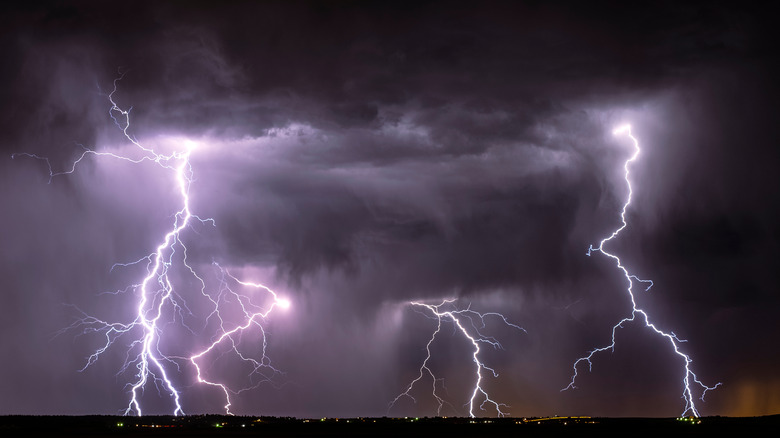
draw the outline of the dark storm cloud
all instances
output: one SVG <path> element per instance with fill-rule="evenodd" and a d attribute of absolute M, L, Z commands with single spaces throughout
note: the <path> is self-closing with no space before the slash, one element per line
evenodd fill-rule
<path fill-rule="evenodd" d="M 510 337 L 507 356 L 495 358 L 510 387 L 501 395 L 518 415 L 573 413 L 671 415 L 677 413 L 677 368 L 658 362 L 664 385 L 645 386 L 660 409 L 618 392 L 601 398 L 602 387 L 620 388 L 646 368 L 616 359 L 637 369 L 608 381 L 609 370 L 583 382 L 580 392 L 559 394 L 575 358 L 603 342 L 612 323 L 626 314 L 619 280 L 608 263 L 584 256 L 585 249 L 615 228 L 625 191 L 620 170 L 627 153 L 610 134 L 613 125 L 630 118 L 645 149 L 632 171 L 638 188 L 625 235 L 614 245 L 639 273 L 658 282 L 646 304 L 664 325 L 682 334 L 707 381 L 740 382 L 717 391 L 704 412 L 743 413 L 728 400 L 756 391 L 756 381 L 770 377 L 779 357 L 761 347 L 772 343 L 752 336 L 731 356 L 722 346 L 742 339 L 753 314 L 769 340 L 780 338 L 770 314 L 777 309 L 778 230 L 775 115 L 768 110 L 778 94 L 772 78 L 777 71 L 759 9 L 706 3 L 574 4 L 427 2 L 268 2 L 103 4 L 74 2 L 10 6 L 2 19 L 0 146 L 5 153 L 26 152 L 49 156 L 55 169 L 64 169 L 81 151 L 79 146 L 115 148 L 126 143 L 108 117 L 107 93 L 120 73 L 116 103 L 132 110 L 132 136 L 162 145 L 165 136 L 195 138 L 204 145 L 194 155 L 193 209 L 218 223 L 192 237 L 192 260 L 263 267 L 299 306 L 297 329 L 280 324 L 275 360 L 290 373 L 294 389 L 273 391 L 274 408 L 263 390 L 246 401 L 246 412 L 304 415 L 381 415 L 415 368 L 423 339 L 409 333 L 417 315 L 400 306 L 410 299 L 460 296 L 486 311 L 502 310 L 530 331 L 526 338 Z M 36 342 L 70 322 L 58 303 L 88 303 L 94 294 L 121 282 L 105 273 L 113 261 L 127 261 L 153 247 L 171 211 L 156 211 L 171 194 L 157 189 L 152 173 L 133 183 L 132 169 L 112 164 L 86 164 L 78 174 L 46 184 L 44 163 L 18 159 L 2 163 L 4 218 L 3 277 L 7 278 L 3 344 L 13 351 L 26 351 L 23 330 Z M 119 390 L 64 409 L 62 395 L 37 408 L 35 396 L 17 407 L 4 397 L 1 412 L 104 412 L 107 396 L 123 405 Z M 38 348 L 21 363 L 5 359 L 1 369 L 28 376 L 23 364 L 51 360 Z M 72 351 L 56 375 L 67 382 L 81 357 Z M 32 324 L 40 305 L 56 317 L 44 326 Z M 358 350 L 367 351 L 364 365 L 342 362 Z M 59 260 L 64 254 L 81 262 L 66 269 Z M 4 394 L 21 393 L 21 386 L 6 381 Z M 770 413 L 778 407 L 766 402 L 751 413 Z M 624 342 L 648 340 L 632 330 Z M 609 367 L 609 356 L 593 367 Z M 666 356 L 663 346 L 650 351 Z"/>

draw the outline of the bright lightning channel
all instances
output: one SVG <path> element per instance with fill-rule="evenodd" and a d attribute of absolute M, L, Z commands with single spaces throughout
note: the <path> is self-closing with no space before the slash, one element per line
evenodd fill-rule
<path fill-rule="evenodd" d="M 411 394 L 413 387 L 427 376 L 431 377 L 432 387 L 432 394 L 438 405 L 436 415 L 440 415 L 444 404 L 450 404 L 437 393 L 437 382 L 444 380 L 437 377 L 428 365 L 431 358 L 431 347 L 442 328 L 442 320 L 450 320 L 458 330 L 472 345 L 472 357 L 475 364 L 475 382 L 470 398 L 467 403 L 470 417 L 475 417 L 474 410 L 479 398 L 483 399 L 478 406 L 480 410 L 485 411 L 485 405 L 492 405 L 500 418 L 509 414 L 501 409 L 509 406 L 493 400 L 482 386 L 483 376 L 483 371 L 489 371 L 494 377 L 498 377 L 498 372 L 484 364 L 479 358 L 480 344 L 487 344 L 497 349 L 503 348 L 495 338 L 483 335 L 479 330 L 485 328 L 485 318 L 492 317 L 501 319 L 508 326 L 526 332 L 523 328 L 510 322 L 502 314 L 493 312 L 481 313 L 471 310 L 470 306 L 465 309 L 459 310 L 451 304 L 456 300 L 448 299 L 437 305 L 432 305 L 414 301 L 410 303 L 412 306 L 421 307 L 431 312 L 433 317 L 427 316 L 437 321 L 437 326 L 426 344 L 426 350 L 427 354 L 419 370 L 419 374 L 389 405 L 389 411 L 400 398 L 408 397 L 416 403 L 416 399 Z M 446 306 L 453 310 L 442 309 Z"/>
<path fill-rule="evenodd" d="M 181 362 L 188 362 L 195 368 L 197 382 L 218 387 L 225 393 L 225 412 L 230 414 L 231 395 L 255 388 L 262 383 L 267 382 L 279 371 L 272 366 L 266 354 L 267 338 L 261 323 L 277 306 L 284 309 L 291 307 L 289 302 L 264 285 L 241 281 L 214 262 L 220 281 L 220 287 L 216 297 L 206 293 L 206 282 L 187 261 L 187 249 L 181 235 L 193 220 L 215 224 L 212 218 L 202 219 L 191 212 L 189 192 L 193 177 L 190 157 L 197 144 L 189 140 L 183 141 L 184 149 L 166 155 L 144 146 L 128 132 L 130 125 L 130 111 L 119 107 L 113 99 L 123 75 L 113 81 L 113 90 L 107 96 L 110 103 L 109 115 L 126 139 L 142 151 L 141 158 L 132 158 L 108 152 L 99 152 L 86 148 L 67 171 L 55 172 L 48 158 L 28 153 L 13 154 L 12 158 L 23 156 L 45 161 L 49 170 L 49 184 L 55 176 L 73 173 L 87 155 L 106 156 L 134 163 L 151 162 L 171 172 L 181 202 L 170 229 L 153 252 L 131 263 L 118 263 L 111 267 L 137 265 L 145 262 L 147 275 L 139 282 L 117 292 L 135 291 L 138 299 L 133 320 L 126 323 L 105 321 L 80 311 L 84 315 L 59 333 L 80 328 L 82 334 L 100 332 L 106 341 L 88 357 L 82 371 L 89 367 L 123 335 L 132 336 L 125 362 L 118 374 L 135 367 L 134 381 L 127 384 L 130 399 L 123 414 L 144 415 L 140 397 L 151 383 L 160 394 L 165 393 L 171 399 L 173 415 L 184 415 L 180 393 L 170 376 L 172 372 L 181 372 Z M 200 284 L 200 294 L 212 303 L 213 308 L 203 325 L 208 326 L 213 317 L 217 319 L 219 328 L 206 348 L 188 357 L 176 356 L 163 353 L 161 343 L 168 324 L 175 322 L 177 314 L 184 328 L 191 334 L 196 334 L 184 321 L 184 314 L 192 315 L 183 296 L 174 288 L 171 271 L 179 259 L 182 267 Z M 259 382 L 249 387 L 238 390 L 231 389 L 226 385 L 203 377 L 202 358 L 222 344 L 229 344 L 231 350 L 243 361 L 251 364 L 255 373 L 262 375 Z M 259 330 L 262 343 L 260 359 L 256 359 L 241 353 L 238 346 L 241 334 L 252 328 Z M 241 286 L 262 290 L 270 294 L 272 303 L 266 308 L 254 303 L 248 296 L 237 293 L 228 285 L 231 281 Z M 245 322 L 231 327 L 223 318 L 225 304 L 228 300 L 239 303 Z M 172 321 L 163 319 L 163 314 L 174 315 Z"/>
<path fill-rule="evenodd" d="M 229 408 L 232 404 L 230 394 L 237 394 L 257 387 L 263 383 L 272 383 L 272 376 L 281 372 L 273 367 L 266 353 L 267 347 L 267 340 L 265 330 L 260 322 L 269 316 L 276 306 L 286 311 L 291 305 L 290 301 L 277 295 L 273 290 L 261 284 L 242 281 L 233 276 L 223 269 L 217 263 L 213 263 L 222 274 L 220 294 L 229 294 L 240 306 L 246 321 L 244 325 L 238 325 L 231 329 L 225 328 L 225 323 L 220 313 L 219 296 L 216 301 L 210 298 L 214 304 L 214 314 L 218 320 L 222 333 L 205 349 L 189 357 L 189 361 L 194 365 L 198 382 L 219 388 L 224 392 L 226 403 L 224 407 L 226 413 L 233 415 Z M 237 390 L 230 389 L 227 385 L 204 378 L 199 363 L 200 359 L 217 348 L 221 344 L 229 344 L 230 348 L 242 361 L 250 364 L 253 369 L 252 374 L 257 374 L 262 377 L 255 385 Z M 238 348 L 239 337 L 247 330 L 255 328 L 259 331 L 262 341 L 260 360 L 244 355 Z M 252 302 L 249 296 L 237 293 L 228 285 L 228 279 L 242 286 L 249 287 L 269 293 L 273 298 L 272 303 L 267 309 Z M 267 375 L 264 371 L 271 371 L 271 376 Z"/>
<path fill-rule="evenodd" d="M 634 144 L 634 154 L 624 162 L 624 176 L 628 189 L 628 195 L 621 212 L 621 219 L 622 225 L 601 241 L 598 247 L 589 246 L 586 255 L 590 256 L 594 252 L 598 252 L 614 260 L 616 267 L 623 273 L 628 285 L 626 290 L 631 301 L 632 307 L 631 315 L 620 320 L 612 329 L 611 343 L 606 346 L 594 349 L 587 355 L 576 360 L 573 365 L 574 373 L 568 386 L 561 390 L 576 389 L 575 382 L 578 376 L 578 365 L 582 362 L 587 362 L 589 371 L 592 370 L 592 359 L 598 353 L 610 350 L 614 352 L 616 341 L 615 336 L 618 328 L 623 328 L 624 324 L 639 320 L 644 322 L 645 326 L 668 341 L 670 346 L 676 355 L 680 357 L 684 364 L 684 370 L 682 384 L 683 388 L 682 397 L 685 401 L 685 405 L 682 416 L 690 414 L 696 417 L 701 416 L 695 405 L 695 398 L 691 388 L 694 384 L 699 386 L 702 392 L 700 398 L 703 402 L 706 392 L 719 387 L 721 383 L 712 386 L 708 386 L 701 382 L 691 368 L 692 359 L 680 349 L 680 344 L 686 341 L 679 338 L 672 332 L 663 331 L 650 321 L 649 315 L 642 309 L 637 306 L 633 288 L 636 282 L 646 285 L 645 292 L 653 286 L 653 281 L 640 279 L 636 275 L 630 274 L 617 255 L 607 252 L 604 247 L 606 243 L 616 238 L 622 230 L 628 227 L 625 216 L 633 195 L 630 177 L 629 165 L 636 160 L 640 153 L 639 141 L 632 133 L 630 125 L 626 124 L 613 130 L 614 136 L 627 135 Z"/>

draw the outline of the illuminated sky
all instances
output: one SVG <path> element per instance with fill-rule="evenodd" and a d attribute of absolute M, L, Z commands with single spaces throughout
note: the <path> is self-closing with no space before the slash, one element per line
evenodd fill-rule
<path fill-rule="evenodd" d="M 108 294 L 138 281 L 138 269 L 111 269 L 113 264 L 135 261 L 153 251 L 180 206 L 170 174 L 160 168 L 89 156 L 74 174 L 49 178 L 46 162 L 10 155 L 21 152 L 49 157 L 54 171 L 67 170 L 85 148 L 130 155 L 134 148 L 109 117 L 111 82 L 124 72 L 114 96 L 119 106 L 132 109 L 130 135 L 163 154 L 192 144 L 191 210 L 216 222 L 186 229 L 189 261 L 214 276 L 213 261 L 246 281 L 264 284 L 291 301 L 290 308 L 267 318 L 268 355 L 283 376 L 233 398 L 234 413 L 303 416 L 381 416 L 417 374 L 436 322 L 413 310 L 410 300 L 436 304 L 449 297 L 480 312 L 501 312 L 528 333 L 495 323 L 486 329 L 505 349 L 485 351 L 485 359 L 500 375 L 482 383 L 514 415 L 677 416 L 682 410 L 679 361 L 660 339 L 636 325 L 619 331 L 616 351 L 595 357 L 592 372 L 581 372 L 576 390 L 564 392 L 576 359 L 609 342 L 610 327 L 630 311 L 621 275 L 605 257 L 585 257 L 585 252 L 621 224 L 619 214 L 627 192 L 622 171 L 631 146 L 611 133 L 615 126 L 629 121 L 643 151 L 632 167 L 634 196 L 627 227 L 610 248 L 638 275 L 656 284 L 638 298 L 659 325 L 689 342 L 682 344 L 701 380 L 724 384 L 696 406 L 702 415 L 756 415 L 780 413 L 780 340 L 778 279 L 780 246 L 777 58 L 768 37 L 771 24 L 759 6 L 614 2 L 548 5 L 510 2 L 477 7 L 467 2 L 275 2 L 196 3 L 188 2 L 63 2 L 3 5 L 0 15 L 0 206 L 0 414 L 115 414 L 127 407 L 127 375 L 117 375 L 127 350 L 116 344 L 95 365 L 78 372 L 101 341 L 100 334 L 57 333 L 84 312 L 109 320 L 126 320 L 135 305 L 133 294 Z M 445 415 L 464 415 L 474 370 L 468 346 L 449 324 L 434 347 L 432 363 L 448 388 Z M 186 413 L 221 412 L 220 392 L 178 377 L 186 395 Z M 435 415 L 436 400 L 420 386 L 416 404 L 401 399 L 389 415 Z M 169 413 L 169 405 L 150 396 L 147 413 Z M 240 381 L 229 360 L 219 370 Z M 173 336 L 160 348 L 177 349 Z"/>

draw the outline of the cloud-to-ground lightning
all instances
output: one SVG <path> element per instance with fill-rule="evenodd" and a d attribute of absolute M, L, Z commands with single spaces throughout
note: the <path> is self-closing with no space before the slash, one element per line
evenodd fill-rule
<path fill-rule="evenodd" d="M 695 398 L 692 386 L 696 385 L 700 387 L 701 394 L 699 398 L 703 401 L 706 393 L 722 384 L 718 383 L 713 386 L 708 386 L 701 382 L 691 368 L 692 358 L 681 350 L 680 344 L 686 341 L 679 338 L 672 332 L 667 332 L 660 329 L 651 321 L 648 313 L 637 305 L 633 289 L 636 283 L 646 284 L 645 291 L 649 290 L 653 285 L 652 280 L 644 280 L 631 273 L 622 263 L 618 256 L 607 251 L 604 245 L 614 239 L 627 227 L 626 212 L 631 202 L 633 193 L 630 178 L 629 165 L 636 160 L 640 153 L 639 140 L 632 134 L 630 125 L 623 125 L 613 131 L 614 135 L 626 135 L 634 144 L 634 154 L 624 162 L 624 179 L 628 188 L 628 195 L 621 212 L 621 226 L 615 230 L 607 237 L 601 240 L 598 247 L 589 246 L 586 255 L 590 256 L 594 252 L 598 252 L 613 260 L 617 268 L 621 271 L 627 282 L 627 287 L 626 291 L 631 302 L 632 307 L 630 316 L 625 317 L 612 327 L 611 343 L 603 347 L 593 349 L 589 354 L 576 360 L 573 366 L 574 372 L 568 386 L 564 390 L 576 388 L 575 383 L 578 376 L 578 365 L 583 362 L 588 363 L 588 369 L 592 370 L 592 359 L 596 354 L 609 350 L 614 351 L 616 344 L 616 331 L 626 324 L 637 320 L 641 322 L 659 336 L 665 338 L 674 352 L 683 361 L 682 398 L 686 401 L 682 416 L 689 414 L 697 417 L 700 416 L 695 404 Z"/>
<path fill-rule="evenodd" d="M 213 266 L 219 285 L 216 292 L 207 293 L 207 282 L 189 261 L 183 234 L 195 221 L 214 224 L 214 220 L 197 217 L 190 209 L 190 189 L 194 173 L 189 159 L 198 144 L 189 140 L 182 140 L 180 148 L 166 155 L 145 146 L 130 133 L 130 111 L 119 107 L 114 98 L 121 77 L 114 80 L 113 89 L 107 96 L 110 103 L 109 115 L 126 139 L 137 148 L 141 157 L 130 157 L 108 152 L 99 152 L 86 148 L 67 170 L 55 172 L 49 159 L 34 154 L 20 153 L 11 157 L 24 156 L 46 161 L 49 171 L 49 183 L 54 177 L 75 172 L 77 167 L 88 155 L 105 156 L 138 164 L 145 162 L 153 163 L 169 172 L 180 203 L 175 208 L 170 227 L 153 252 L 131 263 L 117 263 L 111 268 L 145 265 L 147 274 L 138 282 L 116 293 L 132 292 L 136 301 L 132 319 L 128 322 L 110 322 L 85 313 L 70 326 L 60 331 L 79 330 L 83 333 L 101 333 L 104 341 L 86 360 L 83 371 L 92 365 L 123 336 L 129 338 L 126 359 L 118 374 L 132 372 L 132 380 L 126 385 L 130 400 L 123 413 L 141 415 L 144 411 L 141 398 L 146 390 L 152 387 L 168 398 L 173 415 L 184 415 L 180 384 L 186 377 L 177 376 L 191 367 L 197 382 L 220 388 L 225 397 L 225 411 L 230 414 L 231 396 L 269 381 L 277 372 L 266 355 L 267 339 L 261 322 L 277 307 L 286 308 L 291 304 L 264 285 L 241 281 L 215 262 Z M 215 377 L 207 377 L 204 362 L 209 353 L 224 345 L 242 361 L 251 364 L 250 386 L 232 390 L 227 384 L 219 383 Z M 193 353 L 184 355 L 167 352 L 173 339 L 167 339 L 167 332 L 172 324 L 177 324 L 196 339 L 193 343 L 202 347 Z M 251 329 L 259 333 L 261 345 L 258 359 L 243 353 L 240 348 L 243 334 Z M 188 300 L 202 300 L 211 310 L 203 321 L 189 321 L 195 317 L 188 304 Z M 192 278 L 197 287 L 183 290 L 175 285 L 179 271 Z M 246 288 L 265 293 L 266 298 L 254 298 L 241 292 Z M 220 357 L 226 354 L 226 350 L 220 350 Z"/>
<path fill-rule="evenodd" d="M 276 306 L 285 309 L 290 308 L 290 302 L 286 299 L 280 297 L 272 290 L 261 284 L 242 281 L 228 273 L 216 263 L 214 263 L 221 273 L 220 281 L 221 285 L 219 295 L 216 299 L 209 297 L 214 305 L 213 315 L 218 319 L 221 334 L 206 348 L 189 357 L 189 361 L 194 365 L 198 382 L 220 388 L 224 392 L 226 403 L 224 407 L 226 413 L 230 414 L 231 401 L 230 397 L 231 393 L 240 393 L 256 387 L 265 382 L 270 382 L 274 374 L 280 371 L 272 366 L 270 360 L 266 354 L 267 344 L 265 330 L 260 322 L 267 317 Z M 252 375 L 259 375 L 260 379 L 253 385 L 236 391 L 222 383 L 211 381 L 204 377 L 199 363 L 202 357 L 216 349 L 221 344 L 228 344 L 230 350 L 238 356 L 241 360 L 250 364 L 252 368 Z M 242 325 L 237 325 L 232 328 L 225 327 L 225 322 L 220 314 L 220 302 L 223 294 L 228 294 L 239 306 L 246 322 Z M 253 328 L 257 329 L 261 335 L 261 353 L 259 359 L 246 356 L 239 350 L 237 337 L 241 336 L 244 331 Z M 272 303 L 267 308 L 256 304 L 252 301 L 250 296 L 237 293 L 229 286 L 229 281 L 234 282 L 240 286 L 249 287 L 259 290 L 264 290 L 272 296 Z M 269 371 L 271 375 L 266 375 L 263 371 Z"/>
<path fill-rule="evenodd" d="M 474 409 L 480 398 L 479 409 L 485 411 L 485 405 L 492 405 L 500 417 L 508 414 L 501 409 L 509 406 L 493 400 L 482 385 L 484 371 L 490 372 L 494 377 L 498 377 L 498 373 L 492 368 L 484 364 L 479 356 L 480 350 L 480 344 L 488 344 L 494 348 L 501 349 L 501 345 L 494 337 L 483 335 L 479 330 L 485 328 L 485 319 L 489 317 L 500 319 L 506 325 L 525 332 L 523 328 L 508 321 L 504 315 L 495 312 L 481 313 L 471 310 L 470 306 L 465 309 L 458 309 L 453 306 L 454 300 L 448 299 L 437 305 L 428 304 L 414 301 L 410 305 L 427 309 L 433 316 L 425 315 L 436 320 L 436 328 L 426 344 L 427 355 L 419 369 L 419 375 L 409 383 L 404 392 L 400 393 L 390 404 L 389 409 L 404 396 L 416 401 L 411 394 L 413 387 L 427 376 L 431 378 L 432 394 L 438 405 L 436 414 L 440 414 L 445 403 L 450 404 L 437 393 L 437 383 L 441 381 L 429 366 L 432 354 L 431 347 L 442 328 L 442 321 L 451 321 L 455 327 L 472 345 L 472 356 L 475 367 L 475 381 L 471 396 L 466 404 L 470 417 L 475 417 Z"/>

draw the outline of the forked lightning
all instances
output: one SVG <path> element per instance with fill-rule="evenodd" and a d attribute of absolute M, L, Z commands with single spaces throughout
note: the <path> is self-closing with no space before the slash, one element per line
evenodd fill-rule
<path fill-rule="evenodd" d="M 128 322 L 109 322 L 84 313 L 74 324 L 62 331 L 80 330 L 84 333 L 101 333 L 104 339 L 101 346 L 88 357 L 82 371 L 92 365 L 121 337 L 129 338 L 126 359 L 118 374 L 134 369 L 132 380 L 127 384 L 129 399 L 125 414 L 143 415 L 142 396 L 147 389 L 155 389 L 162 398 L 170 400 L 170 412 L 174 415 L 184 415 L 180 386 L 188 379 L 218 388 L 224 393 L 226 413 L 230 414 L 231 396 L 268 381 L 278 372 L 271 364 L 266 354 L 267 338 L 261 322 L 277 307 L 288 308 L 291 304 L 263 285 L 241 281 L 214 262 L 220 285 L 216 292 L 207 293 L 206 281 L 188 261 L 187 250 L 182 235 L 194 221 L 214 223 L 213 219 L 202 219 L 191 212 L 189 193 L 194 174 L 189 158 L 198 144 L 189 140 L 183 140 L 181 149 L 165 155 L 143 145 L 128 132 L 130 125 L 130 111 L 119 108 L 114 99 L 120 77 L 113 81 L 113 89 L 108 96 L 110 117 L 123 133 L 125 138 L 140 150 L 140 158 L 133 158 L 109 152 L 99 152 L 86 148 L 67 171 L 55 172 L 49 159 L 33 154 L 23 153 L 12 156 L 25 156 L 45 161 L 49 170 L 50 181 L 56 176 L 73 173 L 87 155 L 106 156 L 135 163 L 150 162 L 171 173 L 171 182 L 179 196 L 180 203 L 170 226 L 153 252 L 131 263 L 117 263 L 112 268 L 146 264 L 146 274 L 140 281 L 119 292 L 132 291 L 136 300 L 134 318 Z M 253 383 L 241 389 L 233 389 L 211 377 L 207 377 L 204 363 L 210 352 L 221 346 L 225 346 L 242 361 L 252 365 L 251 379 Z M 174 355 L 166 352 L 170 347 L 163 344 L 176 342 L 166 336 L 175 323 L 195 337 L 206 337 L 194 343 L 205 347 L 188 356 Z M 204 321 L 197 323 L 204 328 L 216 326 L 215 332 L 197 334 L 184 318 L 195 316 L 187 304 L 187 300 L 204 300 L 211 309 Z M 259 359 L 246 355 L 240 350 L 241 337 L 247 330 L 257 330 L 262 342 Z M 198 286 L 193 290 L 180 290 L 174 286 L 173 269 L 188 273 Z M 240 287 L 262 292 L 267 298 L 253 298 L 229 286 L 230 281 Z M 239 303 L 240 311 L 226 309 L 228 303 Z M 195 377 L 181 377 L 189 368 Z M 226 354 L 223 348 L 219 356 Z M 224 317 L 229 311 L 231 318 Z"/>
<path fill-rule="evenodd" d="M 427 304 L 419 302 L 410 302 L 412 306 L 420 307 L 429 310 L 438 325 L 426 344 L 427 354 L 419 370 L 419 375 L 389 404 L 391 409 L 400 398 L 407 397 L 417 402 L 411 394 L 413 387 L 426 377 L 430 377 L 432 388 L 432 395 L 437 403 L 437 414 L 440 414 L 445 403 L 450 404 L 437 392 L 437 383 L 442 382 L 428 365 L 432 355 L 431 348 L 437 336 L 441 332 L 443 320 L 452 322 L 459 333 L 463 335 L 472 345 L 472 358 L 475 365 L 474 379 L 475 383 L 467 404 L 470 417 L 475 417 L 475 405 L 484 412 L 486 405 L 493 407 L 498 416 L 504 416 L 508 414 L 501 409 L 509 406 L 493 400 L 483 386 L 483 371 L 490 372 L 494 377 L 498 377 L 498 373 L 492 368 L 484 364 L 479 356 L 480 350 L 480 344 L 486 344 L 498 349 L 503 348 L 495 338 L 481 334 L 480 330 L 485 328 L 485 318 L 490 317 L 499 319 L 506 325 L 525 332 L 523 328 L 508 321 L 506 317 L 496 312 L 482 313 L 471 310 L 470 306 L 465 309 L 459 310 L 453 306 L 454 300 L 448 299 L 437 305 Z"/>
<path fill-rule="evenodd" d="M 646 311 L 638 307 L 633 290 L 635 282 L 646 285 L 645 292 L 653 286 L 652 280 L 643 280 L 630 273 L 618 256 L 606 251 L 605 244 L 614 239 L 627 227 L 626 212 L 631 202 L 633 193 L 630 179 L 629 165 L 636 160 L 640 153 L 639 141 L 632 134 L 630 125 L 623 125 L 613 131 L 614 135 L 627 135 L 634 145 L 634 153 L 624 164 L 624 176 L 628 189 L 628 195 L 621 212 L 621 219 L 622 225 L 601 241 L 598 247 L 589 246 L 586 255 L 590 256 L 594 252 L 599 252 L 614 261 L 617 268 L 621 271 L 627 282 L 627 287 L 626 291 L 631 302 L 632 308 L 630 316 L 625 317 L 612 327 L 611 343 L 603 347 L 593 349 L 589 354 L 576 360 L 573 366 L 574 372 L 569 385 L 561 391 L 576 388 L 575 383 L 578 376 L 578 366 L 583 362 L 588 363 L 588 369 L 592 370 L 592 359 L 598 353 L 609 350 L 614 351 L 616 343 L 616 331 L 625 324 L 638 320 L 655 333 L 668 341 L 671 348 L 683 363 L 682 390 L 682 398 L 686 401 L 682 416 L 691 415 L 700 416 L 695 404 L 695 397 L 691 386 L 697 385 L 701 392 L 700 398 L 703 402 L 706 392 L 717 388 L 721 383 L 712 386 L 708 386 L 701 382 L 691 368 L 692 359 L 680 349 L 680 344 L 686 341 L 679 338 L 672 332 L 665 332 L 652 323 Z"/>

